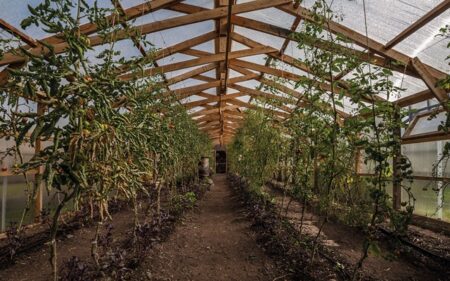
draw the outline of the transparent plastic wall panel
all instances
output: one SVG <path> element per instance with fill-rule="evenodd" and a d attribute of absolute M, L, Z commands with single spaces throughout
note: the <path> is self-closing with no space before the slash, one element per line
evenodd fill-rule
<path fill-rule="evenodd" d="M 417 122 L 412 131 L 411 132 L 411 136 L 418 134 L 428 133 L 430 132 L 434 132 L 438 130 L 438 126 L 442 123 L 440 122 L 445 122 L 446 116 L 445 112 L 442 112 L 438 114 L 437 113 L 436 117 L 430 120 L 428 116 L 421 117 Z"/>
<path fill-rule="evenodd" d="M 369 1 L 365 0 L 366 9 L 367 29 L 369 37 L 382 43 L 386 43 L 423 16 L 429 11 L 440 4 L 441 0 L 410 0 L 406 1 L 400 0 L 383 0 Z M 337 14 L 342 16 L 342 24 L 362 34 L 365 34 L 364 0 L 346 1 L 337 1 L 329 0 L 328 3 L 332 3 L 331 9 Z M 304 0 L 301 5 L 309 8 L 314 4 L 315 0 Z"/>
<path fill-rule="evenodd" d="M 450 11 L 447 10 L 438 17 L 431 21 L 426 25 L 398 44 L 398 45 L 393 48 L 412 57 L 418 57 L 422 62 L 430 65 L 446 73 L 450 73 L 449 61 L 445 59 L 450 54 L 447 47 L 448 39 L 437 35 L 440 34 L 440 29 L 446 25 L 450 25 Z"/>
<path fill-rule="evenodd" d="M 413 174 L 419 176 L 432 176 L 432 168 L 436 161 L 437 157 L 437 149 L 436 142 L 426 142 L 428 143 L 423 143 L 402 145 L 402 153 L 408 157 L 412 164 Z"/>
<path fill-rule="evenodd" d="M 443 194 L 443 204 L 442 208 L 438 208 L 438 194 L 435 190 L 437 189 L 437 182 L 433 181 L 425 180 L 414 180 L 414 182 L 410 185 L 412 193 L 416 200 L 414 207 L 414 213 L 420 215 L 437 219 L 440 219 L 449 222 L 450 220 L 450 189 L 445 187 Z M 408 196 L 406 192 L 402 190 L 402 201 L 408 201 Z"/>

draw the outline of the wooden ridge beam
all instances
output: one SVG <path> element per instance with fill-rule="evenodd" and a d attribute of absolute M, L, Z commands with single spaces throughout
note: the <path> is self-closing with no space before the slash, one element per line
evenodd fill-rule
<path fill-rule="evenodd" d="M 450 6 L 450 0 L 445 0 L 423 16 L 391 40 L 385 44 L 384 49 L 388 50 L 392 48 L 398 44 L 418 30 L 437 17 L 447 10 Z"/>

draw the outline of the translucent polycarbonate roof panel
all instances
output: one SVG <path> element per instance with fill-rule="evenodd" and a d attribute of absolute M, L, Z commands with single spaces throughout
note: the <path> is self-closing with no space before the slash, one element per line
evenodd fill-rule
<path fill-rule="evenodd" d="M 267 59 L 267 55 L 263 54 L 259 55 L 248 56 L 240 58 L 240 60 L 241 60 L 254 63 L 261 65 L 263 65 L 265 64 Z"/>
<path fill-rule="evenodd" d="M 214 8 L 214 1 L 208 0 L 185 0 L 187 1 L 183 1 L 183 3 L 191 5 L 198 6 L 203 8 L 207 8 L 210 9 Z"/>
<path fill-rule="evenodd" d="M 149 34 L 146 35 L 146 40 L 152 43 L 155 47 L 159 49 L 163 49 L 190 39 L 196 37 L 197 37 L 214 30 L 214 25 L 213 21 L 204 21 L 206 22 L 192 23 L 194 24 L 185 25 L 165 30 Z"/>
<path fill-rule="evenodd" d="M 364 35 L 366 27 L 364 14 L 366 14 L 368 36 L 382 43 L 386 43 L 408 27 L 432 9 L 442 2 L 442 0 L 378 0 L 374 1 L 366 0 L 358 0 L 350 1 L 344 0 L 338 1 L 328 0 L 327 2 L 331 5 L 331 9 L 337 14 L 342 16 L 342 24 Z M 309 8 L 314 4 L 315 0 L 304 0 L 301 5 L 305 7 Z"/>
<path fill-rule="evenodd" d="M 449 54 L 447 47 L 448 40 L 449 39 L 438 35 L 440 34 L 440 29 L 446 25 L 450 25 L 450 11 L 446 11 L 423 27 L 419 29 L 414 33 L 396 46 L 393 48 L 412 57 L 418 57 L 423 63 L 429 64 L 446 73 L 450 73 L 449 61 L 445 59 Z"/>
<path fill-rule="evenodd" d="M 284 42 L 284 39 L 279 37 L 268 34 L 250 29 L 243 27 L 239 26 L 235 26 L 234 31 L 235 32 L 239 34 L 249 38 L 261 44 L 272 47 L 278 49 L 280 49 Z"/>
<path fill-rule="evenodd" d="M 232 51 L 236 51 L 248 49 L 250 48 L 238 42 L 234 41 L 232 41 L 232 45 L 231 49 Z"/>
<path fill-rule="evenodd" d="M 195 59 L 196 57 L 188 55 L 177 53 L 176 52 L 175 54 L 165 57 L 157 61 L 160 66 L 163 67 L 165 65 L 177 63 L 184 61 Z"/>
<path fill-rule="evenodd" d="M 328 3 L 333 3 L 331 7 L 333 11 L 342 16 L 342 24 L 366 36 L 366 29 L 365 18 L 367 21 L 367 35 L 372 39 L 384 44 L 391 40 L 442 2 L 442 0 L 383 0 L 371 1 L 365 0 L 365 11 L 364 8 L 364 0 L 346 1 L 337 1 L 329 0 Z M 449 68 L 448 63 L 443 60 L 447 55 L 446 44 L 442 43 L 441 39 L 435 38 L 440 28 L 450 23 L 450 12 L 447 11 L 417 31 L 402 42 L 393 48 L 412 57 L 417 56 L 427 63 L 445 72 L 449 72 Z M 316 1 L 312 0 L 304 0 L 301 5 L 305 7 L 310 7 Z"/>
<path fill-rule="evenodd" d="M 230 69 L 229 72 L 229 76 L 227 77 L 232 78 L 242 76 L 242 74 L 238 72 L 233 70 L 234 69 Z"/>
<path fill-rule="evenodd" d="M 250 81 L 245 81 L 237 83 L 236 84 L 252 89 L 257 88 L 255 87 L 259 86 L 260 82 L 259 82 L 255 80 L 248 80 Z"/>
<path fill-rule="evenodd" d="M 216 72 L 215 70 L 211 70 L 209 71 L 204 73 L 201 75 L 206 76 L 212 78 L 216 78 Z"/>
<path fill-rule="evenodd" d="M 133 21 L 134 26 L 138 26 L 141 25 L 155 22 L 177 17 L 185 15 L 185 14 L 174 11 L 162 9 L 155 11 L 142 16 L 135 19 Z"/>
<path fill-rule="evenodd" d="M 268 9 L 263 9 L 250 12 L 244 13 L 239 14 L 239 16 L 255 20 L 274 25 L 289 29 L 290 29 L 295 19 L 295 17 L 288 14 L 278 9 L 274 8 L 266 8 Z"/>
<path fill-rule="evenodd" d="M 126 9 L 135 6 L 139 5 L 143 5 L 149 2 L 148 0 L 120 0 L 120 2 L 123 8 Z"/>
<path fill-rule="evenodd" d="M 212 40 L 195 46 L 191 48 L 193 49 L 203 51 L 211 53 L 214 53 L 215 49 L 214 41 Z"/>
<path fill-rule="evenodd" d="M 169 88 L 172 90 L 180 89 L 182 88 L 189 87 L 197 85 L 203 84 L 204 82 L 194 79 L 186 79 L 186 80 L 179 82 L 175 84 L 170 85 Z"/>
<path fill-rule="evenodd" d="M 192 96 L 190 96 L 180 100 L 181 103 L 183 104 L 189 102 L 204 100 L 205 98 L 194 95 Z"/>
<path fill-rule="evenodd" d="M 22 29 L 20 25 L 23 19 L 32 16 L 27 6 L 35 7 L 41 3 L 42 3 L 42 0 L 24 0 L 16 1 L 4 0 L 0 0 L 0 18 L 4 20 L 19 30 L 23 32 L 29 36 L 35 39 L 42 39 L 53 34 L 49 34 L 44 31 L 41 26 L 32 25 L 26 28 L 26 30 Z M 105 8 L 109 9 L 113 8 L 111 1 L 97 1 L 99 8 Z M 90 6 L 92 6 L 96 0 L 86 0 L 85 2 Z M 72 10 L 72 16 L 75 17 L 77 12 L 76 6 Z M 83 18 L 79 21 L 82 23 L 88 22 L 88 18 Z"/>

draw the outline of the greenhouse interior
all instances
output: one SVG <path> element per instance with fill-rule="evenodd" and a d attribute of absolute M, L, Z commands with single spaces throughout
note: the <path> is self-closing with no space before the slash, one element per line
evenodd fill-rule
<path fill-rule="evenodd" d="M 31 280 L 153 280 L 157 281 L 262 280 L 450 280 L 450 0 L 20 0 L 16 1 L 0 0 L 0 207 L 0 281 Z"/>

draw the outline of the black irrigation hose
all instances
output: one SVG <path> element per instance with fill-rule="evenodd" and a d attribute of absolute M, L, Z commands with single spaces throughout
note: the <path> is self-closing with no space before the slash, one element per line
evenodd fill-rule
<path fill-rule="evenodd" d="M 423 255 L 436 261 L 445 266 L 450 266 L 450 260 L 446 257 L 440 256 L 425 249 L 403 238 L 384 228 L 380 227 L 377 228 L 385 235 L 391 238 L 399 240 L 401 243 L 409 247 Z"/>
<path fill-rule="evenodd" d="M 431 252 L 430 251 L 419 246 L 403 238 L 396 235 L 392 232 L 384 228 L 380 227 L 378 227 L 379 231 L 390 238 L 395 239 L 396 239 L 406 246 L 433 260 L 446 267 L 450 267 L 450 259 L 446 257 L 441 256 Z M 268 185 L 273 189 L 278 189 L 280 188 L 275 186 L 271 183 Z M 332 258 L 323 256 L 325 257 L 323 258 L 330 259 L 332 262 Z M 297 201 L 298 201 L 295 197 L 293 198 Z M 289 196 L 291 196 L 292 197 L 293 196 L 289 194 Z"/>

